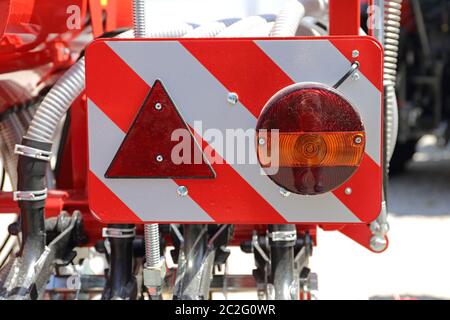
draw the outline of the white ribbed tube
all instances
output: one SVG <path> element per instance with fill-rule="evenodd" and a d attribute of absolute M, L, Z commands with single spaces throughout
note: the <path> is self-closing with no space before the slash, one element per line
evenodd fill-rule
<path fill-rule="evenodd" d="M 386 90 L 386 146 L 387 160 L 390 161 L 394 152 L 398 134 L 398 112 L 397 99 L 395 90 L 397 74 L 398 46 L 399 46 L 400 30 L 401 14 L 402 0 L 385 0 L 384 17 L 384 83 Z"/>
<path fill-rule="evenodd" d="M 133 24 L 134 34 L 135 38 L 142 38 L 146 37 L 147 28 L 146 19 L 146 0 L 134 0 L 133 3 Z"/>
<path fill-rule="evenodd" d="M 296 0 L 291 0 L 284 5 L 280 12 L 270 33 L 270 37 L 286 37 L 295 35 L 301 20 L 305 14 L 305 8 L 301 3 Z"/>
<path fill-rule="evenodd" d="M 39 106 L 25 137 L 34 140 L 52 143 L 54 134 L 59 123 L 70 106 L 84 89 L 85 85 L 85 61 L 83 57 L 68 70 L 56 83 Z"/>
<path fill-rule="evenodd" d="M 211 38 L 216 36 L 221 32 L 226 29 L 226 25 L 224 23 L 220 22 L 210 22 L 212 23 L 207 23 L 196 28 L 188 32 L 184 35 L 184 37 L 191 38 Z"/>
<path fill-rule="evenodd" d="M 318 17 L 322 17 L 326 11 L 328 7 L 328 1 L 322 0 L 299 0 L 300 3 L 304 6 L 305 12 L 305 16 Z"/>
<path fill-rule="evenodd" d="M 234 23 L 224 30 L 217 35 L 217 37 L 240 37 L 244 36 L 244 33 L 248 35 L 248 31 L 254 28 L 258 28 L 262 27 L 267 24 L 267 21 L 263 18 L 259 16 L 251 16 L 242 19 Z"/>

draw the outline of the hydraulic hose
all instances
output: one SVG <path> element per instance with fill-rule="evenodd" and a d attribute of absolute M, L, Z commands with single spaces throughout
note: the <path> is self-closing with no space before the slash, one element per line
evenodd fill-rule
<path fill-rule="evenodd" d="M 398 133 L 398 111 L 396 94 L 395 90 L 397 71 L 398 53 L 400 33 L 401 14 L 402 0 L 385 0 L 384 18 L 384 52 L 385 56 L 384 61 L 384 79 L 386 106 L 386 155 L 388 162 L 391 159 L 394 151 Z"/>
<path fill-rule="evenodd" d="M 85 88 L 85 61 L 82 57 L 59 79 L 39 106 L 29 128 L 22 141 L 22 145 L 44 151 L 50 151 L 55 133 L 58 125 L 73 102 L 82 92 Z M 267 20 L 261 17 L 252 17 L 241 20 L 225 28 L 226 23 L 219 23 L 194 31 L 192 26 L 188 24 L 173 25 L 166 29 L 160 29 L 149 27 L 145 21 L 145 0 L 134 0 L 134 32 L 136 37 L 179 37 L 191 34 L 198 37 L 221 36 L 239 36 L 247 32 L 249 36 L 254 32 L 258 34 L 266 32 L 258 29 L 269 31 Z M 22 228 L 25 236 L 21 253 L 25 256 L 20 268 L 27 272 L 41 256 L 44 252 L 45 246 L 45 238 L 44 217 L 45 199 L 37 201 L 19 201 L 22 219 Z M 45 190 L 45 169 L 47 165 L 46 161 L 20 155 L 18 169 L 18 190 L 25 191 L 34 191 Z M 305 12 L 304 6 L 297 1 L 290 1 L 275 20 L 273 27 L 270 31 L 270 36 L 293 36 Z M 151 247 L 155 248 L 155 252 L 149 252 L 147 261 L 152 263 L 156 262 L 156 256 L 159 256 L 159 233 L 157 243 L 155 233 L 156 228 L 150 226 L 145 230 L 153 230 L 149 239 Z M 130 32 L 125 32 L 121 37 L 130 37 Z"/>
<path fill-rule="evenodd" d="M 36 113 L 27 132 L 25 137 L 31 140 L 39 141 L 48 143 L 52 143 L 55 132 L 58 125 L 72 103 L 80 94 L 84 90 L 85 84 L 85 61 L 82 57 L 78 62 L 73 65 L 56 83 L 43 100 Z"/>
<path fill-rule="evenodd" d="M 142 38 L 146 37 L 147 33 L 146 14 L 146 0 L 134 0 L 133 3 L 133 26 L 134 34 L 135 38 Z"/>
<path fill-rule="evenodd" d="M 59 79 L 46 96 L 39 106 L 27 132 L 22 141 L 23 146 L 40 150 L 50 153 L 54 136 L 58 125 L 73 102 L 82 92 L 85 88 L 85 62 L 83 57 L 76 63 Z M 29 279 L 28 275 L 38 260 L 44 255 L 46 239 L 44 223 L 45 211 L 45 195 L 44 198 L 36 201 L 19 200 L 23 238 L 20 256 L 15 261 L 15 271 L 19 276 L 14 278 L 18 286 Z M 47 161 L 20 155 L 18 162 L 18 191 L 39 191 L 46 194 L 46 175 Z M 166 36 L 176 33 L 181 34 L 185 31 L 172 28 L 164 32 L 162 31 L 154 32 L 159 35 Z M 18 295 L 14 293 L 14 297 L 20 298 L 30 293 L 25 290 Z M 125 32 L 118 37 L 133 37 L 129 32 Z"/>
<path fill-rule="evenodd" d="M 145 249 L 146 267 L 153 267 L 157 266 L 160 262 L 161 258 L 160 251 L 159 228 L 159 224 L 146 224 L 144 227 Z"/>
<path fill-rule="evenodd" d="M 152 268 L 157 266 L 160 262 L 161 257 L 160 252 L 159 229 L 159 224 L 146 224 L 144 227 L 145 251 L 146 265 L 144 265 L 148 268 Z M 146 0 L 133 0 L 133 22 L 134 32 L 135 38 L 145 38 L 147 35 L 147 23 L 145 6 Z"/>
<path fill-rule="evenodd" d="M 103 300 L 114 300 L 118 299 L 125 300 L 136 299 L 137 295 L 137 285 L 133 270 L 133 243 L 134 237 L 123 238 L 107 237 L 111 247 L 109 275 L 102 297 Z M 129 229 L 134 227 L 134 225 L 108 225 L 112 228 L 123 229 Z"/>
<path fill-rule="evenodd" d="M 296 0 L 291 0 L 285 4 L 280 12 L 270 33 L 270 37 L 286 37 L 295 35 L 301 20 L 305 14 L 305 8 L 302 3 Z"/>

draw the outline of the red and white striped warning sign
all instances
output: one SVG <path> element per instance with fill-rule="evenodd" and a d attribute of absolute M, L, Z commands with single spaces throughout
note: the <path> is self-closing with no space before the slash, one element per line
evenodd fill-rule
<path fill-rule="evenodd" d="M 89 46 L 86 55 L 86 80 L 88 103 L 89 156 L 89 201 L 92 212 L 101 220 L 108 223 L 174 222 L 235 223 L 359 223 L 373 221 L 381 211 L 382 147 L 382 49 L 371 37 L 335 38 L 305 39 L 298 38 L 276 39 L 214 39 L 98 40 Z M 281 89 L 298 82 L 315 82 L 331 86 L 349 71 L 355 49 L 359 52 L 359 77 L 344 82 L 339 88 L 340 93 L 354 105 L 363 120 L 366 133 L 365 153 L 361 165 L 353 176 L 336 190 L 316 196 L 282 195 L 279 187 L 261 172 L 260 165 L 253 163 L 236 163 L 234 152 L 224 152 L 224 146 L 206 136 L 209 130 L 221 131 L 254 129 L 261 111 L 268 100 Z M 202 146 L 215 151 L 215 157 L 223 161 L 210 164 L 216 176 L 212 179 L 166 178 L 107 178 L 106 173 L 124 140 L 152 86 L 157 80 L 161 81 L 182 117 Z M 237 93 L 238 101 L 230 104 L 229 93 Z M 180 196 L 180 185 L 185 192 Z"/>

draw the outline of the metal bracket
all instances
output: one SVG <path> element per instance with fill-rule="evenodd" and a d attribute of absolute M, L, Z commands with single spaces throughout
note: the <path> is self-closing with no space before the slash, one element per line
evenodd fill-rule
<path fill-rule="evenodd" d="M 291 231 L 275 231 L 268 234 L 269 238 L 271 238 L 273 242 L 282 241 L 296 241 L 297 237 L 297 231 L 295 230 Z"/>
<path fill-rule="evenodd" d="M 22 155 L 28 157 L 46 161 L 50 161 L 52 153 L 51 151 L 47 151 L 30 147 L 18 144 L 15 145 L 14 153 L 18 155 Z"/>
<path fill-rule="evenodd" d="M 102 236 L 105 238 L 134 238 L 136 234 L 136 229 L 135 227 L 126 229 L 116 228 L 108 228 L 106 227 L 102 229 Z"/>
<path fill-rule="evenodd" d="M 13 200 L 16 201 L 38 201 L 45 200 L 47 197 L 47 188 L 45 188 L 45 189 L 37 191 L 15 191 L 13 194 Z"/>
<path fill-rule="evenodd" d="M 252 238 L 252 244 L 253 246 L 258 252 L 265 261 L 270 264 L 270 260 L 266 253 L 265 253 L 263 249 L 259 244 L 258 239 L 258 235 L 255 233 Z"/>
<path fill-rule="evenodd" d="M 360 66 L 360 62 L 356 61 L 351 66 L 350 70 L 340 79 L 338 81 L 333 87 L 335 89 L 336 89 L 341 86 L 344 82 L 358 70 Z"/>

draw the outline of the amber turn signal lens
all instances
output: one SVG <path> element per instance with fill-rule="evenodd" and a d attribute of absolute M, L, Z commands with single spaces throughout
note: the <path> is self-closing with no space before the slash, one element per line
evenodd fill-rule
<path fill-rule="evenodd" d="M 269 167 L 275 165 L 282 167 L 300 167 L 305 166 L 312 167 L 319 166 L 317 167 L 326 166 L 330 167 L 337 166 L 358 166 L 364 153 L 365 137 L 365 133 L 361 131 L 356 132 L 337 132 L 307 133 L 279 133 L 278 140 L 279 145 L 274 148 L 270 136 L 267 140 L 267 145 L 258 145 L 258 157 L 260 162 L 263 167 Z M 275 154 L 271 154 L 272 150 L 277 150 Z M 264 137 L 257 137 L 264 140 Z M 275 157 L 274 161 L 271 157 Z"/>
<path fill-rule="evenodd" d="M 364 155 L 366 139 L 363 123 L 357 111 L 347 99 L 334 89 L 320 84 L 296 84 L 282 90 L 270 99 L 262 111 L 257 124 L 257 155 L 261 166 L 272 181 L 290 192 L 307 195 L 313 195 L 320 194 L 334 190 L 347 181 L 355 172 L 359 166 Z"/>

